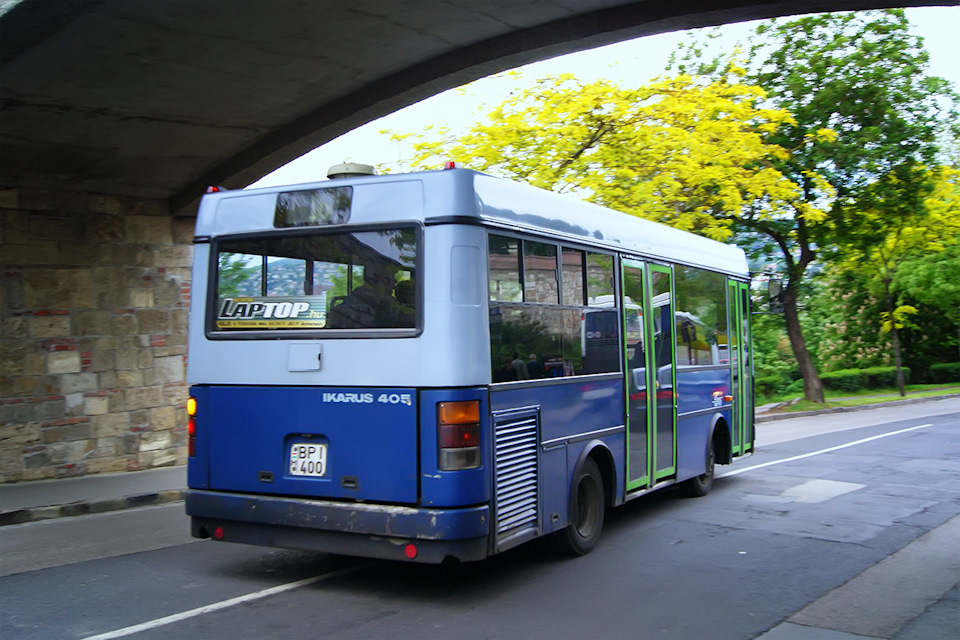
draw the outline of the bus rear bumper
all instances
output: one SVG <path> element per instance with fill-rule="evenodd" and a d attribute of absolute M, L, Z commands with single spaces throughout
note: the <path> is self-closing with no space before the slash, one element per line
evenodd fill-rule
<path fill-rule="evenodd" d="M 351 503 L 197 490 L 188 490 L 185 496 L 186 512 L 191 518 L 191 534 L 196 537 L 266 546 L 289 548 L 348 555 L 439 564 L 449 557 L 464 561 L 480 560 L 488 556 L 489 508 L 484 506 L 455 509 L 430 509 L 363 503 Z"/>

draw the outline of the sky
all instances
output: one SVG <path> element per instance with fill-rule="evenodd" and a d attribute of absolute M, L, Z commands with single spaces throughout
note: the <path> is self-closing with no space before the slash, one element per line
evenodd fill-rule
<path fill-rule="evenodd" d="M 463 88 L 449 90 L 355 129 L 291 162 L 253 183 L 250 187 L 275 186 L 325 180 L 327 169 L 336 163 L 353 162 L 390 167 L 413 155 L 409 143 L 391 142 L 383 129 L 401 133 L 420 133 L 429 125 L 465 129 L 481 119 L 509 96 L 511 91 L 522 90 L 532 85 L 536 78 L 570 72 L 586 83 L 603 77 L 624 84 L 643 84 L 664 72 L 670 54 L 680 42 L 688 39 L 683 31 L 640 38 L 527 65 L 518 69 L 520 76 L 500 74 L 479 80 Z M 960 87 L 960 7 L 925 7 L 905 10 L 913 32 L 922 37 L 930 58 L 929 74 L 948 79 L 957 91 Z M 745 42 L 757 22 L 746 22 L 721 26 L 718 46 L 729 51 L 736 42 Z"/>

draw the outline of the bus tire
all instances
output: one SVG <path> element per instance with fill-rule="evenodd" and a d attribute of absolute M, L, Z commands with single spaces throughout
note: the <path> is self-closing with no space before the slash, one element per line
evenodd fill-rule
<path fill-rule="evenodd" d="M 698 476 L 688 479 L 680 484 L 681 491 L 688 497 L 703 497 L 711 490 L 714 481 L 716 458 L 713 439 L 712 436 L 708 442 L 706 457 L 706 469 L 704 473 Z"/>
<path fill-rule="evenodd" d="M 581 556 L 591 551 L 597 543 L 602 531 L 605 508 L 603 478 L 597 463 L 589 456 L 583 462 L 572 483 L 569 518 L 570 524 L 556 535 L 556 539 L 559 548 L 563 553 L 574 556 Z"/>

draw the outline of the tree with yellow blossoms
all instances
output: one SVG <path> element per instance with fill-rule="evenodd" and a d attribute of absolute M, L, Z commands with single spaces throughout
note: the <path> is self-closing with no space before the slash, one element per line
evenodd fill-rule
<path fill-rule="evenodd" d="M 809 182 L 805 189 L 776 168 L 797 151 L 771 143 L 769 137 L 794 121 L 787 110 L 762 107 L 763 89 L 740 82 L 743 71 L 732 64 L 723 78 L 709 82 L 687 75 L 663 78 L 638 88 L 623 88 L 606 81 L 583 83 L 568 75 L 540 79 L 533 88 L 513 96 L 489 114 L 488 118 L 458 137 L 447 129 L 392 137 L 414 142 L 413 168 L 433 168 L 447 159 L 456 159 L 461 165 L 587 200 L 637 216 L 724 241 L 741 232 L 767 233 L 767 243 L 782 250 L 782 260 L 795 265 L 790 277 L 802 279 L 813 254 L 810 229 L 824 222 L 832 194 L 831 187 L 814 172 L 805 174 Z M 804 347 L 796 304 L 785 306 L 785 314 L 800 334 L 800 370 L 817 372 Z M 805 136 L 800 145 L 815 145 L 832 139 L 833 132 L 823 127 Z"/>

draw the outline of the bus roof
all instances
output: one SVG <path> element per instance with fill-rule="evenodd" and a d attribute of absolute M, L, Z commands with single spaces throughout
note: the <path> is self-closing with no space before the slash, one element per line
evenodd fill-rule
<path fill-rule="evenodd" d="M 219 192 L 205 195 L 199 208 L 196 231 L 197 237 L 273 230 L 278 194 L 338 187 L 352 187 L 349 224 L 373 224 L 402 221 L 416 221 L 428 224 L 451 222 L 486 224 L 519 231 L 544 232 L 548 235 L 672 262 L 703 267 L 744 277 L 749 274 L 744 252 L 736 247 L 559 194 L 471 170 L 454 169 L 441 171 L 344 178 L 297 185 Z"/>

